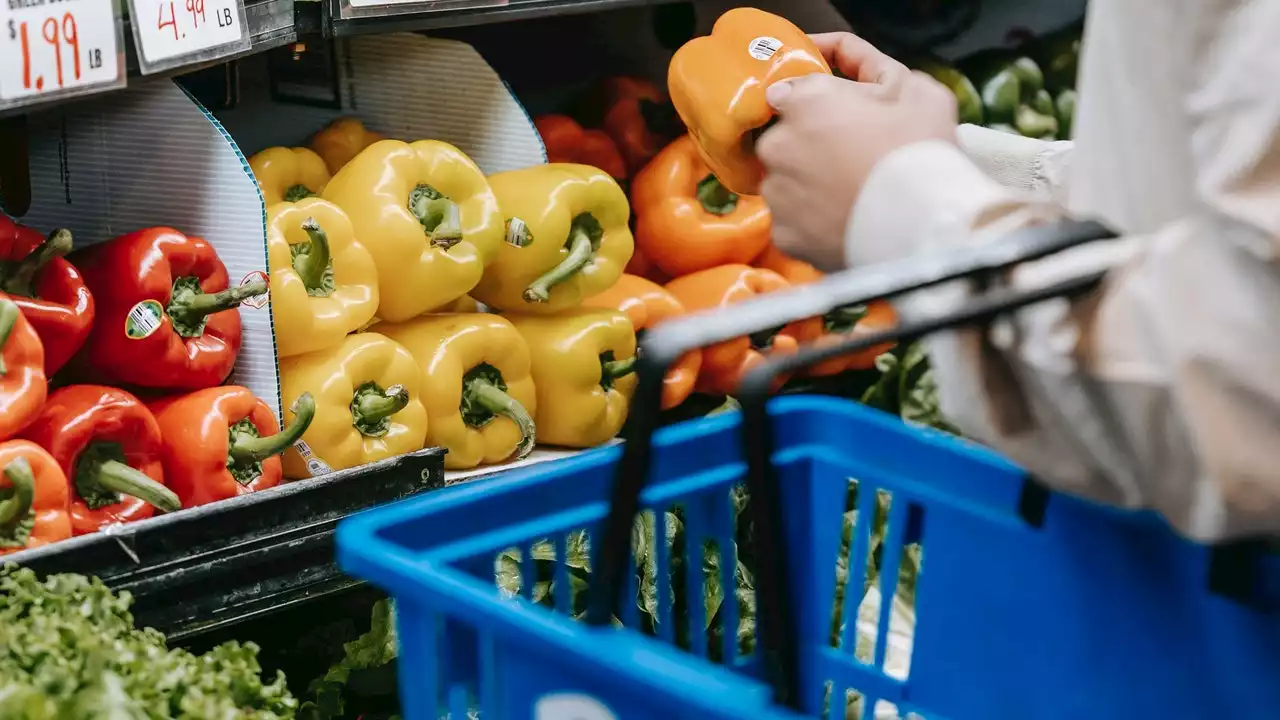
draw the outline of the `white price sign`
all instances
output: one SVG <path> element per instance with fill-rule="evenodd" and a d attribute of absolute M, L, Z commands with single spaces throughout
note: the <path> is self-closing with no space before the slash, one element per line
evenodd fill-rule
<path fill-rule="evenodd" d="M 31 101 L 37 97 L 95 85 L 115 86 L 123 84 L 122 63 L 119 50 L 119 29 L 113 0 L 0 0 L 0 101 Z"/>
<path fill-rule="evenodd" d="M 248 48 L 251 42 L 246 27 L 243 0 L 132 0 L 132 22 L 141 68 L 144 73 L 156 72 L 182 63 L 187 60 L 210 60 Z"/>

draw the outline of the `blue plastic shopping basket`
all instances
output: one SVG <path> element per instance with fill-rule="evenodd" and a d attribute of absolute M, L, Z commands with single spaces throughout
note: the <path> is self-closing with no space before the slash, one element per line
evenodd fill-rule
<path fill-rule="evenodd" d="M 918 265 L 849 274 L 745 310 L 659 327 L 645 341 L 628 443 L 370 511 L 340 525 L 339 560 L 347 571 L 387 589 L 397 599 L 401 699 L 409 720 L 467 717 L 576 720 L 906 717 L 959 720 L 1280 718 L 1280 570 L 1261 542 L 1209 548 L 1181 539 L 1151 514 L 1123 512 L 1045 491 L 1017 467 L 989 451 L 840 399 L 799 396 L 763 401 L 771 377 L 854 345 L 767 362 L 743 387 L 743 410 L 652 431 L 663 368 L 686 349 L 858 301 L 1010 266 L 1102 235 L 1096 226 L 1064 226 L 987 249 L 959 252 L 924 269 Z M 1093 287 L 1095 276 L 1028 294 L 990 293 L 958 314 L 904 327 L 897 335 L 920 335 L 949 325 L 981 322 L 1024 304 Z M 664 518 L 676 508 L 684 539 L 674 546 L 664 541 L 669 518 L 649 537 L 633 523 L 639 510 Z M 495 585 L 495 558 L 515 547 L 518 552 L 518 597 Z M 651 566 L 657 607 L 637 608 L 638 579 Z M 737 631 L 743 616 L 758 606 L 757 651 Z M 583 530 L 592 547 L 591 566 L 569 561 Z M 846 537 L 851 485 L 856 487 L 857 520 Z M 754 575 L 754 590 L 734 592 L 743 571 Z M 712 583 L 722 589 L 718 606 L 703 602 Z M 744 484 L 751 498 L 743 515 L 735 514 Z M 902 571 L 907 558 L 920 562 L 917 573 Z M 589 586 L 588 607 L 574 590 Z"/>

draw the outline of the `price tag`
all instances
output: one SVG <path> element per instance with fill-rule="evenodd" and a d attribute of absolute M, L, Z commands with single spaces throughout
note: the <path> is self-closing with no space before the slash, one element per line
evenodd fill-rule
<path fill-rule="evenodd" d="M 148 74 L 161 71 L 183 64 L 213 60 L 250 48 L 251 41 L 247 28 L 243 0 L 131 0 L 131 19 L 141 72 Z"/>
<path fill-rule="evenodd" d="M 124 85 L 121 31 L 113 0 L 0 0 L 0 100 L 7 106 L 22 105 L 53 96 L 80 94 L 90 88 L 95 91 Z"/>

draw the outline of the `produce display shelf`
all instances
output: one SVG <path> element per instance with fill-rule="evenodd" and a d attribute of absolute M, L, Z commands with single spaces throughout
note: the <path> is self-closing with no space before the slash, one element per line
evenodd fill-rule
<path fill-rule="evenodd" d="M 452 28 L 526 19 L 598 12 L 628 7 L 664 4 L 673 0 L 510 0 L 504 4 L 494 4 L 481 0 L 469 3 L 434 0 L 419 2 L 401 2 L 369 7 L 353 8 L 347 0 L 298 0 L 299 27 L 310 26 L 312 21 L 303 19 L 305 15 L 318 12 L 324 13 L 320 21 L 328 35 L 337 36 Z"/>
<path fill-rule="evenodd" d="M 443 449 L 431 448 L 388 460 L 117 527 L 116 531 L 83 536 L 14 554 L 5 560 L 26 566 L 42 574 L 77 573 L 99 576 L 112 589 L 129 591 L 136 600 L 133 610 L 139 626 L 151 626 L 178 640 L 347 590 L 360 583 L 341 574 L 335 565 L 333 535 L 337 522 L 356 512 L 444 486 Z"/>

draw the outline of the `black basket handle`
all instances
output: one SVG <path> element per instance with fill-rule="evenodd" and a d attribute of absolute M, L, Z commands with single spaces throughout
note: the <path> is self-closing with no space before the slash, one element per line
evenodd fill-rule
<path fill-rule="evenodd" d="M 711 312 L 700 313 L 655 327 L 642 343 L 636 367 L 638 383 L 633 399 L 621 458 L 611 494 L 611 505 L 593 561 L 594 570 L 586 619 L 591 625 L 609 625 L 619 608 L 630 554 L 631 528 L 651 466 L 652 436 L 658 425 L 663 379 L 674 362 L 691 350 L 826 313 L 840 307 L 899 295 L 956 280 L 978 278 L 983 285 L 994 273 L 1086 243 L 1114 237 L 1114 233 L 1097 222 L 1065 221 L 1019 230 L 998 242 L 832 274 L 811 284 Z M 779 702 L 795 703 L 795 650 L 787 651 L 786 629 L 790 620 L 782 585 L 761 577 L 757 585 L 760 644 L 768 662 Z M 767 503 L 751 502 L 749 508 L 758 533 L 764 532 L 769 539 L 780 535 L 780 525 Z M 902 337 L 901 331 L 869 335 L 850 345 L 832 346 L 829 357 Z M 766 553 L 762 566 L 767 577 L 782 578 L 785 566 L 764 568 L 785 551 L 777 544 L 778 553 Z M 757 488 L 749 475 L 748 491 L 769 497 L 768 476 L 761 473 L 755 480 L 765 480 Z M 956 323 L 951 315 L 934 321 L 945 327 Z"/>

